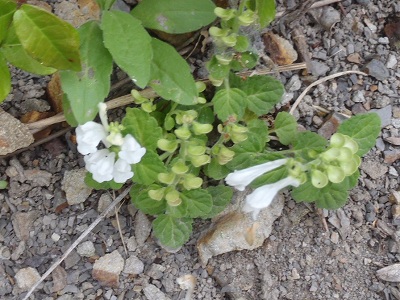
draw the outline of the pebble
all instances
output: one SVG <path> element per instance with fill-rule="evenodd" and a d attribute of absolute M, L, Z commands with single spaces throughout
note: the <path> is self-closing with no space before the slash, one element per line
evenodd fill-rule
<path fill-rule="evenodd" d="M 117 288 L 119 285 L 119 276 L 124 267 L 124 260 L 117 250 L 116 250 L 111 253 L 103 256 L 96 260 L 93 266 L 92 277 L 98 280 L 104 285 Z M 153 298 L 156 299 L 158 298 Z"/>
<path fill-rule="evenodd" d="M 29 290 L 41 277 L 37 270 L 31 267 L 21 269 L 16 273 L 15 277 L 17 286 L 22 290 L 25 291 Z"/>
<path fill-rule="evenodd" d="M 84 179 L 87 171 L 83 168 L 69 171 L 65 171 L 64 177 L 62 181 L 62 188 L 65 192 L 67 201 L 69 205 L 73 205 L 77 204 L 82 203 L 88 198 L 92 191 L 92 189 L 85 184 Z"/>
<path fill-rule="evenodd" d="M 60 239 L 60 235 L 56 233 L 54 233 L 51 235 L 51 239 L 55 242 L 58 242 Z"/>
<path fill-rule="evenodd" d="M 385 80 L 386 79 L 390 76 L 389 72 L 386 66 L 380 61 L 376 59 L 372 59 L 365 67 L 366 70 L 369 75 L 381 81 Z"/>
<path fill-rule="evenodd" d="M 293 75 L 295 76 L 292 76 L 285 86 L 287 92 L 290 93 L 296 91 L 297 91 L 301 88 L 301 84 L 302 84 L 300 80 L 298 75 Z"/>
<path fill-rule="evenodd" d="M 135 251 L 137 247 L 137 243 L 135 238 L 136 237 L 132 236 L 126 241 L 126 244 L 128 251 Z"/>
<path fill-rule="evenodd" d="M 376 272 L 377 276 L 382 280 L 390 282 L 400 282 L 400 263 L 396 263 L 396 264 L 391 265 L 380 269 Z"/>
<path fill-rule="evenodd" d="M 324 28 L 327 31 L 331 29 L 333 25 L 339 22 L 340 22 L 341 18 L 339 11 L 330 6 L 327 6 L 323 7 L 321 16 L 319 20 L 319 22 Z"/>
<path fill-rule="evenodd" d="M 149 300 L 156 300 L 154 299 L 161 300 L 167 300 L 171 299 L 169 298 L 158 288 L 154 285 L 152 284 L 148 284 L 143 290 L 144 293 L 146 298 Z"/>
<path fill-rule="evenodd" d="M 133 255 L 132 255 L 126 260 L 125 265 L 123 272 L 126 273 L 135 275 L 142 274 L 144 270 L 144 264 L 137 256 Z"/>
<path fill-rule="evenodd" d="M 364 160 L 361 165 L 360 168 L 369 176 L 373 179 L 378 179 L 384 176 L 388 171 L 388 166 L 384 165 L 381 163 L 377 161 L 372 161 Z"/>
<path fill-rule="evenodd" d="M 143 212 L 139 211 L 136 214 L 134 221 L 134 233 L 137 244 L 140 246 L 144 245 L 144 244 L 146 240 L 149 236 L 152 228 L 151 223 L 147 217 Z"/>
<path fill-rule="evenodd" d="M 161 279 L 163 276 L 163 272 L 165 271 L 165 267 L 161 265 L 157 264 L 152 264 L 150 268 L 147 273 L 147 275 L 154 279 Z"/>
<path fill-rule="evenodd" d="M 365 102 L 364 91 L 360 90 L 355 92 L 354 93 L 352 98 L 353 102 L 359 103 L 360 102 Z"/>
<path fill-rule="evenodd" d="M 53 284 L 52 291 L 54 293 L 58 292 L 64 289 L 67 285 L 67 273 L 64 268 L 60 267 L 62 266 L 57 266 L 52 273 Z"/>
<path fill-rule="evenodd" d="M 331 238 L 332 243 L 337 244 L 339 240 L 339 235 L 338 233 L 334 231 L 333 233 L 332 231 Z"/>
<path fill-rule="evenodd" d="M 93 242 L 90 241 L 86 241 L 77 246 L 77 252 L 80 256 L 85 257 L 91 257 L 95 255 L 95 248 Z"/>
<path fill-rule="evenodd" d="M 386 107 L 378 109 L 371 109 L 371 112 L 373 112 L 377 113 L 381 120 L 381 128 L 385 128 L 387 126 L 391 125 L 392 117 L 392 106 L 390 105 L 386 106 Z"/>
<path fill-rule="evenodd" d="M 105 193 L 101 195 L 98 201 L 98 205 L 97 210 L 100 214 L 101 213 L 107 209 L 107 208 L 112 202 L 113 201 L 111 197 L 108 193 Z M 115 215 L 115 209 L 113 209 L 105 216 L 108 218 L 109 218 L 114 215 Z"/>
<path fill-rule="evenodd" d="M 312 67 L 312 74 L 317 77 L 326 75 L 326 74 L 330 69 L 330 68 L 327 64 L 320 62 L 316 61 L 312 61 L 311 63 Z"/>
<path fill-rule="evenodd" d="M 49 172 L 43 170 L 33 169 L 31 170 L 25 170 L 24 173 L 26 180 L 27 180 L 31 181 L 31 185 L 34 186 L 46 186 L 46 187 L 50 186 L 51 180 L 53 175 Z"/>
<path fill-rule="evenodd" d="M 19 240 L 28 240 L 30 235 L 30 231 L 32 230 L 32 225 L 39 215 L 39 211 L 32 211 L 28 212 L 18 212 L 12 215 L 12 222 L 14 230 L 15 233 Z"/>
<path fill-rule="evenodd" d="M 74 266 L 77 265 L 81 258 L 75 250 L 74 250 L 65 258 L 64 262 L 65 266 L 65 269 L 69 269 Z"/>

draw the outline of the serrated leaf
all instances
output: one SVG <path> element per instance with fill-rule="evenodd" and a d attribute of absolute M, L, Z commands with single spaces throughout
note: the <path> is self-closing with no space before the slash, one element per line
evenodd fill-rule
<path fill-rule="evenodd" d="M 148 191 L 153 188 L 159 188 L 154 186 L 146 187 L 142 185 L 136 184 L 131 188 L 130 193 L 131 200 L 134 206 L 140 210 L 145 214 L 156 215 L 160 214 L 164 212 L 166 208 L 166 201 L 163 199 L 159 201 L 153 199 L 148 196 Z"/>
<path fill-rule="evenodd" d="M 7 35 L 2 45 L 1 50 L 8 61 L 16 67 L 31 73 L 42 75 L 46 75 L 54 73 L 56 69 L 50 67 L 46 67 L 26 52 L 18 38 L 15 31 L 15 28 L 12 24 L 8 29 Z"/>
<path fill-rule="evenodd" d="M 259 116 L 269 113 L 277 103 L 281 100 L 284 90 L 282 83 L 273 77 L 269 76 L 252 76 L 241 82 L 241 89 L 247 94 L 246 101 L 247 108 L 255 113 Z"/>
<path fill-rule="evenodd" d="M 256 152 L 262 152 L 265 148 L 267 140 L 268 128 L 264 121 L 256 119 L 249 122 L 247 126 L 248 130 L 247 134 L 247 138 L 245 141 L 235 144 L 231 149 L 237 153 Z"/>
<path fill-rule="evenodd" d="M 84 180 L 86 184 L 94 189 L 99 190 L 107 190 L 112 189 L 116 190 L 120 189 L 123 185 L 123 183 L 117 183 L 114 181 L 113 180 L 105 182 L 100 183 L 93 179 L 92 174 L 89 172 L 87 172 L 85 177 Z"/>
<path fill-rule="evenodd" d="M 214 96 L 212 100 L 214 106 L 214 110 L 220 120 L 224 122 L 231 116 L 235 115 L 239 120 L 243 117 L 246 105 L 246 94 L 241 90 L 237 88 L 230 88 L 228 89 L 222 89 L 217 92 Z"/>
<path fill-rule="evenodd" d="M 170 215 L 176 218 L 178 218 L 187 217 L 188 205 L 188 203 L 183 201 L 177 206 L 171 206 L 167 204 L 166 210 L 166 214 Z"/>
<path fill-rule="evenodd" d="M 181 197 L 182 201 L 187 203 L 187 216 L 193 218 L 200 217 L 207 214 L 211 211 L 212 205 L 212 198 L 210 194 L 206 190 L 200 189 L 185 191 L 181 192 Z"/>
<path fill-rule="evenodd" d="M 179 247 L 183 245 L 189 238 L 192 231 L 192 218 L 175 218 L 171 216 L 163 214 L 157 217 L 153 222 L 153 231 L 155 235 L 163 245 L 174 249 Z"/>
<path fill-rule="evenodd" d="M 130 76 L 137 86 L 143 88 L 149 83 L 150 75 L 151 61 L 153 57 L 153 53 L 151 45 L 151 38 L 141 24 L 141 22 L 129 14 L 121 11 L 105 11 L 102 18 L 101 27 L 103 31 L 104 43 L 106 47 L 110 52 L 113 58 L 118 65 L 123 70 Z"/>
<path fill-rule="evenodd" d="M 132 15 L 142 21 L 143 25 L 148 28 L 162 31 L 174 34 L 194 31 L 213 22 L 216 17 L 213 11 L 214 11 L 215 6 L 211 0 L 176 0 L 172 1 L 168 0 L 147 0 L 145 1 L 141 1 L 131 12 Z"/>
<path fill-rule="evenodd" d="M 150 86 L 163 98 L 167 100 L 171 100 L 177 103 L 185 105 L 192 105 L 196 103 L 198 94 L 196 86 L 188 64 L 173 47 L 157 39 L 152 39 L 151 43 L 154 55 L 151 65 L 151 77 Z"/>
<path fill-rule="evenodd" d="M 17 5 L 15 1 L 8 0 L 4 0 L 0 1 L 0 45 L 6 36 L 9 29 L 9 27 L 12 21 L 13 15 L 16 11 Z"/>
<path fill-rule="evenodd" d="M 164 164 L 156 153 L 152 151 L 147 151 L 145 155 L 144 155 L 139 163 L 133 165 L 133 169 L 134 175 L 132 180 L 140 184 L 148 185 L 154 183 L 157 179 L 158 174 L 166 172 L 166 168 Z"/>
<path fill-rule="evenodd" d="M 304 149 L 305 150 L 313 149 L 317 151 L 322 150 L 324 149 L 327 143 L 327 140 L 321 136 L 313 132 L 307 131 L 303 132 L 299 132 L 296 137 L 296 138 L 293 142 L 293 149 L 296 150 L 300 150 Z"/>
<path fill-rule="evenodd" d="M 8 68 L 7 63 L 2 53 L 0 51 L 0 102 L 1 102 L 6 98 L 9 93 L 11 89 L 11 77 L 10 72 Z"/>
<path fill-rule="evenodd" d="M 362 114 L 354 116 L 347 120 L 342 123 L 338 128 L 337 132 L 347 135 L 354 139 L 359 145 L 359 149 L 357 153 L 360 157 L 366 154 L 375 144 L 378 136 L 380 132 L 381 121 L 379 116 L 375 113 L 370 113 L 366 114 Z"/>
<path fill-rule="evenodd" d="M 13 22 L 17 36 L 22 45 L 29 55 L 46 66 L 58 69 L 67 69 L 79 71 L 81 68 L 79 53 L 79 38 L 78 33 L 74 27 L 67 22 L 60 19 L 54 15 L 42 9 L 30 5 L 24 4 L 14 13 Z"/>
<path fill-rule="evenodd" d="M 288 145 L 294 142 L 298 133 L 297 127 L 297 123 L 294 117 L 288 113 L 286 112 L 279 112 L 275 120 L 275 131 L 278 137 L 280 142 L 284 145 Z"/>
<path fill-rule="evenodd" d="M 78 72 L 68 70 L 64 71 L 60 71 L 61 84 L 63 90 L 67 95 L 74 118 L 79 124 L 83 124 L 94 119 L 98 112 L 98 104 L 104 101 L 108 94 L 110 89 L 110 77 L 112 70 L 112 58 L 109 52 L 104 46 L 102 32 L 97 22 L 93 21 L 89 21 L 79 28 L 79 32 L 81 43 L 80 52 L 82 63 L 82 70 Z"/>
<path fill-rule="evenodd" d="M 212 178 L 216 180 L 219 180 L 226 177 L 230 172 L 230 169 L 228 168 L 224 165 L 220 165 L 217 160 L 216 158 L 212 158 L 210 163 L 209 164 L 205 166 L 204 171 L 208 177 Z"/>
<path fill-rule="evenodd" d="M 256 0 L 256 11 L 259 18 L 259 21 L 261 28 L 264 28 L 275 19 L 276 9 L 275 0 Z"/>
<path fill-rule="evenodd" d="M 147 113 L 140 109 L 136 108 L 127 108 L 125 116 L 121 124 L 125 127 L 124 134 L 131 134 L 138 141 L 140 145 L 148 149 L 148 151 L 154 151 L 157 147 L 157 141 L 162 138 L 162 130 L 155 118 L 151 116 Z"/>
<path fill-rule="evenodd" d="M 207 214 L 202 216 L 202 218 L 212 218 L 222 212 L 231 201 L 233 196 L 233 190 L 232 188 L 227 186 L 220 185 L 218 186 L 213 186 L 206 188 L 207 192 L 211 195 L 212 199 L 212 206 L 211 211 Z"/>

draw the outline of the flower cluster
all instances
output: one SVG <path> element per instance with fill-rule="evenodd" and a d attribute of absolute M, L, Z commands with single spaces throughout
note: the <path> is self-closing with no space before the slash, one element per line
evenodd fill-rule
<path fill-rule="evenodd" d="M 252 213 L 253 219 L 255 220 L 262 209 L 269 206 L 279 191 L 284 188 L 290 186 L 294 186 L 296 187 L 300 185 L 302 181 L 290 174 L 289 176 L 271 184 L 267 184 L 255 189 L 253 192 L 246 197 L 245 204 L 243 208 L 244 212 Z M 289 159 L 280 159 L 278 160 L 268 162 L 231 173 L 227 176 L 225 180 L 227 184 L 232 186 L 241 191 L 255 179 L 265 173 L 271 171 L 289 163 Z"/>
<path fill-rule="evenodd" d="M 140 145 L 132 135 L 128 134 L 124 136 L 121 135 L 122 126 L 117 123 L 112 123 L 108 124 L 106 112 L 106 103 L 99 103 L 99 113 L 102 125 L 91 121 L 77 127 L 76 131 L 78 150 L 83 155 L 87 170 L 92 173 L 93 179 L 100 183 L 103 182 L 113 180 L 118 183 L 123 183 L 132 177 L 133 173 L 130 165 L 138 163 L 146 152 L 146 149 Z M 98 146 L 101 140 L 106 148 L 99 150 Z"/>

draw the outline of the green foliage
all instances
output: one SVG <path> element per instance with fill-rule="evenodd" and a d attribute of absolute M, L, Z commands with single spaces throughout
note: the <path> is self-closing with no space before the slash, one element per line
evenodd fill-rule
<path fill-rule="evenodd" d="M 253 153 L 262 152 L 265 148 L 267 140 L 267 135 L 268 129 L 266 124 L 263 120 L 256 119 L 249 122 L 247 126 L 248 130 L 247 135 L 247 139 L 244 141 L 236 144 L 231 148 L 237 153 Z"/>
<path fill-rule="evenodd" d="M 293 142 L 293 149 L 296 150 L 305 150 L 312 149 L 316 151 L 321 151 L 326 147 L 327 141 L 326 139 L 319 135 L 313 132 L 307 131 L 303 132 L 299 132 L 296 137 L 296 138 Z"/>
<path fill-rule="evenodd" d="M 275 0 L 255 0 L 256 4 L 256 11 L 258 15 L 261 28 L 265 27 L 274 20 L 275 16 L 276 10 Z"/>
<path fill-rule="evenodd" d="M 179 248 L 182 245 L 188 240 L 192 231 L 192 219 L 188 218 L 176 218 L 172 216 L 163 214 L 157 217 L 153 222 L 153 231 L 155 235 L 160 241 L 164 245 L 173 249 Z"/>
<path fill-rule="evenodd" d="M 148 191 L 154 188 L 158 188 L 159 186 L 152 185 L 148 187 L 139 184 L 135 184 L 130 191 L 130 196 L 133 204 L 139 209 L 143 212 L 147 214 L 156 215 L 160 214 L 164 212 L 166 208 L 166 201 L 162 199 L 162 200 L 158 201 L 153 199 L 149 197 Z"/>
<path fill-rule="evenodd" d="M 11 89 L 11 76 L 8 68 L 7 63 L 2 53 L 0 51 L 0 78 L 3 80 L 0 80 L 0 101 L 4 100 L 7 96 Z"/>
<path fill-rule="evenodd" d="M 191 190 L 182 192 L 181 195 L 182 201 L 187 204 L 187 216 L 193 218 L 200 217 L 210 212 L 213 204 L 211 195 L 205 190 L 199 189 Z"/>
<path fill-rule="evenodd" d="M 6 189 L 8 185 L 7 181 L 1 180 L 0 181 L 0 191 L 2 189 Z"/>
<path fill-rule="evenodd" d="M 99 6 L 102 11 L 109 10 L 112 6 L 114 4 L 115 0 L 96 0 L 96 2 Z"/>
<path fill-rule="evenodd" d="M 167 171 L 165 166 L 159 157 L 156 153 L 151 151 L 147 151 L 141 161 L 133 166 L 133 170 L 134 174 L 133 181 L 134 181 L 140 184 L 149 185 L 157 181 L 158 174 L 163 173 Z"/>
<path fill-rule="evenodd" d="M 241 90 L 237 88 L 232 88 L 228 89 L 222 89 L 217 92 L 214 96 L 212 100 L 214 105 L 214 109 L 218 117 L 222 121 L 226 121 L 229 117 L 234 116 L 240 119 L 244 114 L 246 102 L 246 94 Z"/>
<path fill-rule="evenodd" d="M 12 21 L 13 15 L 16 10 L 17 6 L 18 5 L 14 2 L 16 1 L 7 0 L 3 0 L 1 1 L 0 2 L 0 45 L 2 41 L 3 41 L 7 34 L 7 32 Z"/>
<path fill-rule="evenodd" d="M 202 216 L 202 218 L 211 218 L 217 215 L 222 212 L 232 199 L 233 195 L 233 191 L 232 188 L 226 186 L 220 185 L 218 186 L 211 186 L 207 188 L 207 192 L 211 195 L 212 201 L 212 205 L 211 209 L 209 213 Z"/>
<path fill-rule="evenodd" d="M 211 0 L 175 0 L 172 2 L 169 0 L 145 0 L 147 1 L 142 1 L 130 12 L 134 17 L 142 21 L 144 27 L 158 30 L 174 34 L 194 31 L 203 27 L 209 24 L 215 20 L 214 10 L 215 6 Z"/>
<path fill-rule="evenodd" d="M 379 116 L 375 113 L 369 113 L 367 114 L 363 114 L 357 115 L 343 122 L 339 127 L 337 132 L 344 134 L 350 137 L 356 141 L 359 145 L 359 149 L 356 155 L 363 156 L 375 145 L 376 139 L 379 135 L 381 122 Z"/>
<path fill-rule="evenodd" d="M 66 93 L 74 119 L 80 124 L 83 124 L 94 119 L 98 112 L 97 105 L 107 97 L 110 87 L 110 77 L 112 70 L 112 59 L 107 49 L 104 47 L 102 33 L 98 23 L 94 21 L 89 21 L 79 28 L 79 32 L 81 43 L 80 50 L 80 54 L 82 62 L 82 71 L 76 72 L 71 70 L 61 71 L 60 73 L 63 91 Z"/>
<path fill-rule="evenodd" d="M 150 77 L 150 64 L 153 57 L 153 51 L 151 45 L 151 38 L 141 24 L 141 22 L 129 14 L 121 11 L 104 11 L 101 23 L 101 28 L 103 31 L 104 44 L 111 54 L 115 62 L 127 73 L 137 86 L 143 88 L 148 84 Z"/>
<path fill-rule="evenodd" d="M 274 125 L 275 131 L 278 137 L 280 142 L 284 145 L 289 145 L 289 144 L 294 142 L 296 139 L 298 133 L 297 128 L 297 123 L 294 117 L 288 113 L 286 112 L 281 112 L 277 114 Z"/>

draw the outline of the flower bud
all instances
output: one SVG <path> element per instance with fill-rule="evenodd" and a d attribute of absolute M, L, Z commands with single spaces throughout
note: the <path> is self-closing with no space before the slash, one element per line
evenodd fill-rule
<path fill-rule="evenodd" d="M 221 39 L 224 44 L 228 47 L 233 47 L 235 46 L 237 41 L 236 38 L 236 34 L 231 34 L 227 36 L 223 36 Z"/>
<path fill-rule="evenodd" d="M 169 185 L 173 183 L 176 177 L 177 176 L 173 173 L 159 173 L 158 176 L 158 180 L 162 183 Z"/>
<path fill-rule="evenodd" d="M 248 137 L 247 134 L 237 133 L 232 133 L 231 132 L 230 137 L 233 143 L 239 143 L 243 141 L 247 140 Z"/>
<path fill-rule="evenodd" d="M 164 124 L 164 128 L 168 131 L 172 129 L 175 125 L 175 121 L 173 117 L 172 118 L 169 114 L 165 117 Z"/>
<path fill-rule="evenodd" d="M 206 88 L 206 84 L 204 82 L 200 81 L 196 81 L 195 83 L 197 90 L 198 94 L 199 93 L 203 92 Z"/>
<path fill-rule="evenodd" d="M 174 164 L 171 169 L 175 174 L 179 175 L 187 173 L 189 171 L 189 167 L 181 160 L 180 160 L 175 163 Z"/>
<path fill-rule="evenodd" d="M 346 162 L 351 161 L 353 157 L 353 153 L 352 153 L 351 149 L 350 149 L 346 147 L 341 147 L 343 148 L 339 148 L 339 154 L 337 158 L 338 161 L 342 162 Z"/>
<path fill-rule="evenodd" d="M 177 137 L 183 140 L 186 140 L 190 138 L 191 134 L 191 133 L 187 126 L 182 126 L 180 127 L 174 131 Z"/>
<path fill-rule="evenodd" d="M 228 30 L 225 29 L 224 31 L 223 29 L 213 26 L 209 28 L 209 32 L 212 37 L 224 37 L 228 34 Z"/>
<path fill-rule="evenodd" d="M 252 24 L 256 19 L 256 15 L 253 11 L 249 10 L 245 10 L 238 18 L 239 22 L 240 25 L 244 26 L 248 26 Z"/>
<path fill-rule="evenodd" d="M 340 162 L 340 167 L 343 171 L 346 176 L 348 176 L 354 173 L 358 168 L 358 166 L 355 160 L 350 160 L 352 161 Z"/>
<path fill-rule="evenodd" d="M 197 156 L 205 154 L 206 148 L 205 146 L 195 145 L 189 145 L 187 149 L 188 149 L 188 154 L 191 156 Z"/>
<path fill-rule="evenodd" d="M 209 75 L 208 78 L 213 85 L 217 87 L 221 86 L 224 81 L 224 79 L 219 79 L 215 78 L 211 75 Z"/>
<path fill-rule="evenodd" d="M 345 177 L 345 173 L 342 168 L 336 166 L 330 165 L 326 168 L 327 175 L 330 182 L 335 183 L 339 183 L 343 181 Z"/>
<path fill-rule="evenodd" d="M 159 188 L 161 189 L 149 190 L 148 193 L 149 197 L 153 199 L 154 200 L 159 201 L 163 199 L 164 198 L 165 188 Z"/>
<path fill-rule="evenodd" d="M 330 139 L 330 146 L 336 148 L 340 148 L 344 145 L 345 141 L 345 138 L 343 134 L 339 133 L 336 133 L 332 135 Z"/>
<path fill-rule="evenodd" d="M 230 124 L 230 128 L 232 132 L 237 133 L 246 133 L 248 132 L 248 128 L 240 125 L 234 124 Z"/>
<path fill-rule="evenodd" d="M 182 200 L 180 198 L 180 193 L 176 190 L 174 189 L 166 193 L 165 198 L 170 206 L 177 206 L 181 204 Z"/>
<path fill-rule="evenodd" d="M 187 174 L 184 178 L 182 183 L 185 189 L 188 190 L 200 188 L 203 182 L 203 180 L 199 177 L 197 177 L 192 174 Z"/>
<path fill-rule="evenodd" d="M 175 140 L 172 141 L 167 139 L 161 139 L 157 141 L 157 147 L 163 151 L 172 153 L 173 152 L 177 149 L 178 145 L 178 142 Z"/>
<path fill-rule="evenodd" d="M 227 21 L 235 17 L 235 13 L 236 11 L 232 9 L 224 9 L 220 7 L 216 7 L 214 10 L 214 14 L 218 17 L 225 21 Z"/>
<path fill-rule="evenodd" d="M 317 188 L 321 188 L 325 187 L 328 183 L 328 178 L 325 173 L 322 172 L 318 170 L 312 170 L 311 173 L 311 179 L 312 185 L 316 187 Z"/>
<path fill-rule="evenodd" d="M 210 157 L 207 155 L 200 155 L 198 156 L 194 156 L 190 157 L 191 162 L 195 167 L 199 167 L 203 165 L 208 164 L 210 161 Z"/>
<path fill-rule="evenodd" d="M 358 143 L 354 140 L 348 136 L 345 135 L 345 142 L 343 146 L 344 147 L 350 149 L 352 153 L 353 154 L 357 153 L 357 152 L 359 148 Z"/>
<path fill-rule="evenodd" d="M 215 55 L 216 58 L 219 64 L 220 63 L 222 65 L 229 65 L 229 64 L 232 60 L 233 56 L 231 55 L 227 56 L 227 55 L 216 54 L 218 55 Z"/>
<path fill-rule="evenodd" d="M 196 103 L 200 104 L 204 104 L 208 101 L 203 97 L 197 97 L 196 102 Z"/>
<path fill-rule="evenodd" d="M 221 147 L 217 156 L 217 160 L 220 165 L 224 165 L 233 159 L 235 152 L 225 147 Z"/>
<path fill-rule="evenodd" d="M 145 102 L 141 104 L 141 107 L 145 112 L 150 113 L 156 110 L 156 106 L 151 103 L 153 102 Z"/>
<path fill-rule="evenodd" d="M 189 111 L 185 111 L 182 115 L 182 123 L 185 124 L 190 124 L 197 118 L 198 114 L 196 111 L 192 110 L 187 110 Z"/>
<path fill-rule="evenodd" d="M 204 124 L 197 122 L 193 122 L 192 128 L 195 135 L 199 135 L 206 134 L 212 131 L 213 127 L 211 124 Z"/>
<path fill-rule="evenodd" d="M 341 151 L 339 150 L 342 148 L 331 148 L 321 154 L 321 158 L 329 162 L 330 162 L 337 159 L 340 155 Z"/>
<path fill-rule="evenodd" d="M 134 99 L 134 102 L 137 104 L 141 104 L 149 100 L 149 99 L 146 98 L 141 95 L 138 90 L 133 89 L 132 91 L 131 89 L 131 94 Z"/>

